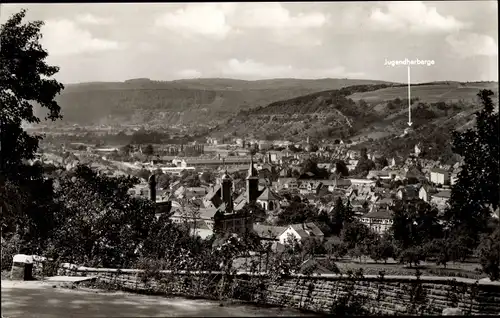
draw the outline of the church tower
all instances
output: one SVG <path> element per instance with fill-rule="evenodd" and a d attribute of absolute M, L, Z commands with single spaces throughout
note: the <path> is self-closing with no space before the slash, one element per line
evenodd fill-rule
<path fill-rule="evenodd" d="M 227 168 L 225 166 L 225 171 L 222 177 L 221 178 L 221 185 L 222 185 L 221 189 L 222 201 L 225 203 L 226 207 L 226 213 L 232 212 L 233 208 L 232 195 L 232 180 L 230 176 L 229 176 L 227 172 Z"/>
<path fill-rule="evenodd" d="M 252 155 L 251 160 L 251 161 L 246 180 L 246 199 L 247 203 L 255 202 L 258 196 L 258 184 L 259 180 L 257 172 L 254 166 L 253 160 L 253 156 Z"/>

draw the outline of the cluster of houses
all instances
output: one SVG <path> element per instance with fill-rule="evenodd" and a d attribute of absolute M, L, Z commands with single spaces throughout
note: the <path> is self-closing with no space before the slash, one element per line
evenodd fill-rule
<path fill-rule="evenodd" d="M 187 221 L 192 223 L 192 234 L 205 238 L 218 231 L 240 233 L 251 230 L 265 240 L 270 240 L 275 245 L 283 244 L 290 235 L 300 241 L 310 237 L 323 238 L 324 234 L 317 223 L 291 224 L 287 226 L 273 226 L 271 220 L 291 203 L 286 199 L 285 193 L 298 196 L 321 211 L 332 212 L 338 197 L 350 204 L 357 218 L 375 232 L 383 234 L 391 227 L 393 214 L 392 208 L 396 200 L 422 200 L 436 206 L 439 211 L 444 211 L 450 198 L 452 185 L 456 182 L 456 176 L 460 170 L 460 165 L 447 166 L 434 162 L 411 158 L 398 164 L 394 159 L 389 161 L 389 165 L 381 169 L 369 171 L 368 175 L 364 178 L 341 177 L 335 173 L 335 166 L 328 162 L 321 163 L 321 156 L 317 156 L 319 160 L 318 167 L 326 169 L 332 176 L 328 179 L 320 179 L 311 174 L 307 174 L 296 177 L 290 177 L 290 170 L 299 169 L 300 163 L 308 157 L 300 153 L 280 153 L 268 151 L 255 163 L 253 158 L 215 159 L 199 166 L 208 169 L 212 169 L 218 176 L 216 184 L 189 188 L 178 181 L 170 186 L 161 200 L 171 202 L 171 220 L 180 223 Z M 248 204 L 259 204 L 264 211 L 263 215 L 249 215 Z M 357 160 L 356 152 L 345 151 L 345 161 Z M 240 172 L 237 177 L 231 177 L 236 172 Z"/>
<path fill-rule="evenodd" d="M 201 175 L 206 170 L 218 176 L 215 184 L 204 183 L 196 187 L 187 186 L 180 180 L 171 183 L 167 189 L 151 188 L 151 184 L 145 181 L 130 190 L 130 194 L 152 198 L 160 208 L 158 214 L 168 211 L 173 222 L 181 223 L 187 221 L 192 224 L 192 234 L 205 238 L 220 230 L 241 233 L 251 230 L 263 238 L 280 245 L 290 234 L 300 241 L 309 237 L 320 237 L 324 236 L 317 224 L 290 224 L 284 227 L 270 225 L 273 219 L 290 204 L 286 198 L 297 197 L 321 211 L 331 212 L 338 198 L 350 204 L 357 218 L 375 232 L 382 234 L 392 226 L 392 208 L 396 200 L 422 200 L 436 206 L 439 211 L 444 211 L 450 198 L 452 185 L 456 182 L 460 167 L 459 162 L 452 166 L 429 160 L 418 158 L 419 146 L 415 146 L 415 155 L 405 160 L 389 159 L 386 166 L 372 170 L 364 177 L 341 177 L 336 170 L 335 160 L 344 160 L 349 171 L 354 170 L 360 159 L 360 151 L 348 147 L 342 143 L 329 147 L 321 147 L 314 152 L 296 152 L 288 150 L 263 150 L 252 156 L 245 149 L 230 156 L 226 148 L 212 156 L 192 157 L 168 157 L 166 167 L 159 162 L 138 166 L 153 171 L 159 168 L 165 173 L 177 175 L 189 170 Z M 330 177 L 326 179 L 309 172 L 301 173 L 302 163 L 313 155 L 316 159 L 318 168 L 326 170 Z M 261 205 L 264 215 L 251 215 L 248 206 L 253 204 Z M 375 162 L 381 155 L 373 152 L 366 155 Z"/>

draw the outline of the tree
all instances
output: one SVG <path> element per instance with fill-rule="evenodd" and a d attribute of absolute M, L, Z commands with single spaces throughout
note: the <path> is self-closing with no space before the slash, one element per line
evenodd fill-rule
<path fill-rule="evenodd" d="M 423 248 L 420 246 L 414 246 L 401 250 L 398 254 L 398 258 L 400 263 L 404 264 L 407 263 L 412 267 L 414 263 L 416 267 L 420 262 L 422 260 L 425 258 L 425 254 Z"/>
<path fill-rule="evenodd" d="M 137 251 L 141 248 L 142 242 L 151 235 L 150 230 L 155 220 L 155 212 L 153 204 L 149 200 L 133 197 L 128 194 L 128 190 L 139 181 L 135 178 L 127 177 L 114 178 L 97 173 L 85 165 L 78 165 L 73 173 L 62 177 L 56 190 L 56 194 L 63 207 L 57 215 L 56 224 L 58 229 L 51 238 L 51 246 L 50 257 L 69 260 L 68 261 L 89 266 L 117 267 L 128 266 L 139 256 Z"/>
<path fill-rule="evenodd" d="M 0 102 L 2 106 L 0 110 L 0 125 L 2 134 L 0 175 L 13 176 L 19 174 L 18 169 L 23 159 L 33 159 L 41 137 L 29 135 L 21 126 L 22 122 L 33 123 L 39 123 L 40 119 L 34 115 L 32 103 L 36 103 L 49 111 L 46 119 L 55 120 L 62 118 L 60 114 L 60 107 L 54 99 L 65 86 L 50 77 L 60 71 L 58 67 L 47 65 L 45 60 L 49 55 L 40 44 L 42 21 L 35 21 L 22 24 L 26 14 L 26 10 L 22 10 L 11 17 L 0 29 L 0 41 L 2 49 L 0 51 L 0 63 L 3 67 L 0 71 Z"/>
<path fill-rule="evenodd" d="M 409 202 L 397 201 L 393 209 L 394 213 L 393 218 L 393 223 L 391 229 L 395 243 L 401 250 L 415 246 L 421 246 L 437 238 L 442 238 L 443 234 L 443 230 L 437 218 L 438 210 L 427 203 L 422 201 L 414 202 Z"/>
<path fill-rule="evenodd" d="M 150 177 L 151 173 L 149 170 L 143 168 L 136 172 L 136 176 L 139 178 L 146 180 Z"/>
<path fill-rule="evenodd" d="M 148 156 L 152 156 L 154 153 L 154 149 L 152 145 L 150 144 L 149 144 L 143 149 L 143 153 Z"/>
<path fill-rule="evenodd" d="M 480 261 L 482 266 L 482 270 L 487 274 L 492 281 L 500 280 L 500 226 L 498 226 L 496 230 L 483 240 L 479 248 Z"/>
<path fill-rule="evenodd" d="M 286 226 L 290 224 L 296 224 L 316 221 L 318 216 L 317 208 L 313 206 L 302 202 L 292 201 L 289 205 L 284 208 L 278 215 L 277 221 L 277 225 L 282 226 Z"/>
<path fill-rule="evenodd" d="M 384 237 L 376 239 L 374 244 L 372 244 L 369 253 L 370 257 L 375 261 L 384 260 L 382 261 L 386 262 L 388 258 L 393 257 L 394 253 L 394 249 L 392 243 L 387 236 L 384 236 Z"/>
<path fill-rule="evenodd" d="M 53 228 L 54 214 L 58 209 L 53 199 L 52 181 L 44 179 L 42 167 L 25 165 L 22 160 L 34 159 L 41 137 L 30 135 L 23 129 L 22 123 L 39 123 L 40 119 L 34 114 L 33 103 L 47 111 L 46 119 L 54 121 L 61 118 L 60 108 L 55 99 L 64 86 L 52 78 L 60 69 L 45 62 L 48 54 L 39 43 L 41 36 L 40 29 L 44 22 L 38 21 L 22 23 L 27 11 L 23 10 L 11 17 L 0 29 L 0 66 L 0 134 L 0 200 L 2 204 L 2 236 L 8 236 L 17 233 L 25 249 L 20 252 L 31 253 L 39 252 L 47 242 Z"/>
<path fill-rule="evenodd" d="M 210 171 L 206 171 L 202 173 L 200 177 L 201 181 L 206 182 L 204 183 L 212 184 L 216 182 L 216 178 L 214 174 Z"/>
<path fill-rule="evenodd" d="M 376 168 L 380 170 L 384 168 L 385 167 L 389 166 L 389 163 L 386 157 L 380 157 L 375 160 Z"/>
<path fill-rule="evenodd" d="M 120 148 L 120 150 L 121 154 L 128 157 L 129 156 L 133 149 L 131 145 L 129 144 L 126 145 Z"/>
<path fill-rule="evenodd" d="M 368 237 L 370 232 L 368 227 L 363 224 L 357 220 L 353 220 L 352 222 L 345 224 L 341 232 L 341 237 L 343 242 L 347 244 L 348 249 L 353 249 L 357 243 L 362 242 L 364 238 Z"/>
<path fill-rule="evenodd" d="M 339 235 L 343 227 L 345 220 L 345 208 L 341 198 L 339 197 L 338 197 L 335 204 L 334 208 L 331 213 L 332 234 L 337 235 Z"/>
<path fill-rule="evenodd" d="M 436 265 L 442 265 L 446 268 L 447 263 L 452 260 L 452 255 L 453 249 L 451 245 L 449 240 L 442 238 L 440 239 L 435 239 L 427 243 L 424 247 L 426 254 L 434 255 L 436 258 Z"/>
<path fill-rule="evenodd" d="M 348 246 L 343 242 L 338 242 L 326 241 L 324 245 L 325 250 L 328 256 L 336 260 L 342 258 L 347 254 L 348 250 Z"/>
<path fill-rule="evenodd" d="M 337 160 L 335 163 L 336 170 L 337 174 L 340 174 L 340 176 L 345 177 L 349 176 L 349 172 L 348 168 L 346 164 L 343 160 Z"/>
<path fill-rule="evenodd" d="M 453 152 L 463 157 L 464 162 L 459 173 L 457 182 L 452 188 L 450 200 L 450 206 L 445 213 L 445 217 L 450 227 L 450 233 L 455 236 L 465 235 L 471 239 L 468 247 L 473 248 L 477 245 L 481 233 L 487 232 L 487 226 L 491 213 L 490 208 L 497 209 L 499 205 L 500 185 L 499 156 L 499 114 L 494 112 L 494 105 L 491 97 L 494 93 L 489 90 L 482 90 L 477 94 L 484 108 L 476 114 L 476 124 L 474 129 L 469 129 L 464 132 L 453 132 Z"/>
<path fill-rule="evenodd" d="M 171 180 L 171 178 L 169 174 L 165 173 L 166 174 L 161 174 L 158 178 L 157 183 L 158 187 L 159 187 L 163 189 L 167 189 L 169 187 Z"/>

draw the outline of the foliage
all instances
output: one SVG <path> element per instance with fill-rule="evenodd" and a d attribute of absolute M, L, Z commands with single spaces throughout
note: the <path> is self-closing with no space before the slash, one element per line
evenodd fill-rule
<path fill-rule="evenodd" d="M 138 170 L 135 174 L 137 177 L 145 180 L 148 180 L 149 176 L 150 178 L 151 172 L 148 170 L 143 168 L 139 170 Z"/>
<path fill-rule="evenodd" d="M 22 245 L 20 252 L 37 253 L 47 244 L 47 239 L 53 227 L 54 215 L 58 207 L 53 203 L 52 181 L 44 179 L 42 167 L 37 165 L 31 166 L 25 164 L 24 160 L 34 159 L 41 137 L 28 134 L 22 127 L 23 123 L 39 123 L 40 119 L 34 114 L 32 104 L 36 104 L 47 111 L 46 119 L 55 120 L 60 118 L 60 108 L 55 99 L 64 86 L 51 77 L 58 72 L 59 68 L 45 63 L 48 54 L 40 44 L 42 21 L 36 21 L 23 23 L 26 13 L 24 9 L 10 18 L 0 29 L 0 63 L 3 67 L 0 71 L 0 124 L 1 137 L 0 170 L 0 196 L 2 204 L 2 236 L 8 237 L 16 233 Z"/>
<path fill-rule="evenodd" d="M 481 262 L 483 272 L 487 274 L 492 281 L 500 280 L 500 226 L 498 226 L 496 230 L 487 237 L 483 239 L 479 247 L 480 262 Z"/>
<path fill-rule="evenodd" d="M 276 225 L 281 226 L 285 226 L 291 224 L 296 224 L 310 222 L 316 222 L 318 215 L 317 208 L 312 205 L 300 202 L 295 201 L 291 201 L 289 205 L 284 208 L 278 215 Z"/>
<path fill-rule="evenodd" d="M 494 210 L 499 207 L 500 183 L 500 171 L 496 168 L 500 164 L 498 155 L 499 151 L 499 114 L 494 112 L 494 105 L 491 98 L 493 91 L 483 90 L 478 93 L 483 109 L 476 114 L 476 124 L 475 129 L 469 129 L 463 133 L 453 132 L 453 151 L 464 158 L 464 163 L 458 176 L 458 181 L 452 188 L 450 203 L 450 208 L 445 212 L 445 217 L 449 224 L 453 236 L 465 235 L 471 239 L 468 247 L 472 248 L 478 243 L 479 235 L 487 231 L 487 225 L 491 215 L 490 206 Z"/>
<path fill-rule="evenodd" d="M 418 201 L 414 202 L 408 201 L 401 201 L 397 200 L 393 209 L 394 213 L 393 222 L 391 229 L 395 243 L 400 249 L 404 249 L 415 246 L 420 246 L 436 238 L 440 238 L 443 234 L 443 230 L 437 218 L 438 213 L 437 209 L 433 207 L 429 204 L 423 201 Z"/>
<path fill-rule="evenodd" d="M 202 173 L 200 177 L 201 181 L 202 181 L 209 184 L 215 184 L 216 180 L 216 176 L 212 172 L 208 171 L 206 171 Z"/>
<path fill-rule="evenodd" d="M 389 257 L 390 258 L 394 256 L 394 248 L 392 242 L 387 236 L 384 236 L 380 238 L 376 238 L 375 243 L 372 243 L 369 250 L 369 254 L 372 259 L 377 262 L 378 261 L 383 260 L 385 263 Z"/>
<path fill-rule="evenodd" d="M 68 258 L 71 262 L 91 266 L 120 267 L 129 265 L 136 257 L 141 242 L 149 236 L 149 231 L 155 219 L 154 210 L 151 201 L 129 196 L 127 191 L 137 182 L 137 178 L 125 177 L 114 178 L 98 174 L 86 166 L 78 165 L 73 173 L 63 176 L 60 180 L 55 193 L 62 206 L 55 221 L 57 230 L 51 238 L 51 242 L 57 247 L 52 258 Z"/>
<path fill-rule="evenodd" d="M 149 144 L 143 149 L 143 153 L 148 156 L 152 156 L 155 152 L 153 146 L 150 144 Z"/>
<path fill-rule="evenodd" d="M 158 176 L 157 181 L 158 188 L 159 187 L 163 189 L 168 189 L 171 181 L 171 176 L 167 173 L 166 173 Z"/>
<path fill-rule="evenodd" d="M 1 269 L 2 271 L 11 269 L 13 260 L 14 255 L 18 254 L 21 249 L 22 242 L 18 234 L 13 234 L 10 238 L 6 239 L 2 239 L 1 246 Z"/>
<path fill-rule="evenodd" d="M 361 242 L 366 238 L 370 237 L 372 235 L 368 227 L 356 219 L 350 222 L 345 224 L 341 232 L 341 237 L 343 242 L 347 245 L 348 249 L 353 249 Z"/>
<path fill-rule="evenodd" d="M 349 171 L 346 164 L 343 160 L 337 160 L 335 161 L 336 173 L 338 174 L 342 177 L 346 177 L 349 176 Z"/>
<path fill-rule="evenodd" d="M 45 61 L 48 55 L 39 42 L 41 35 L 40 30 L 43 24 L 40 20 L 22 24 L 27 11 L 23 10 L 11 17 L 0 29 L 0 40 L 2 49 L 0 53 L 0 63 L 2 67 L 0 74 L 0 102 L 2 106 L 0 113 L 2 132 L 1 174 L 16 176 L 22 159 L 33 159 L 38 146 L 40 136 L 31 136 L 26 133 L 21 126 L 22 122 L 33 123 L 39 123 L 40 119 L 34 115 L 32 103 L 36 103 L 48 110 L 47 119 L 55 120 L 60 118 L 60 107 L 54 99 L 64 87 L 51 77 L 59 71 L 58 67 L 48 65 Z"/>
<path fill-rule="evenodd" d="M 450 241 L 444 238 L 438 238 L 440 239 L 435 239 L 427 243 L 423 248 L 426 252 L 426 254 L 436 256 L 436 265 L 442 265 L 446 268 L 447 263 L 452 259 L 452 252 L 454 251 L 450 243 Z"/>
<path fill-rule="evenodd" d="M 352 222 L 354 218 L 352 211 L 348 207 L 344 205 L 342 199 L 338 197 L 335 204 L 334 208 L 331 213 L 331 218 L 330 216 L 332 234 L 339 235 L 344 226 L 344 224 Z"/>
<path fill-rule="evenodd" d="M 327 179 L 329 175 L 329 174 L 327 170 L 323 168 L 319 168 L 316 160 L 312 159 L 307 159 L 302 163 L 301 168 L 300 175 L 303 176 L 307 174 L 307 173 L 311 173 L 314 174 L 314 178 L 321 179 Z"/>
<path fill-rule="evenodd" d="M 401 250 L 399 251 L 398 256 L 399 262 L 404 264 L 407 263 L 411 266 L 410 267 L 414 264 L 416 267 L 424 258 L 425 260 L 425 253 L 424 249 L 420 246 L 413 246 Z"/>

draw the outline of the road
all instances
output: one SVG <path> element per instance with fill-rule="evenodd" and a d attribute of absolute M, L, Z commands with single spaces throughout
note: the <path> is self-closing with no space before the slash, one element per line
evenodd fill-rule
<path fill-rule="evenodd" d="M 196 316 L 200 317 L 221 316 L 227 317 L 250 316 L 307 316 L 300 312 L 292 309 L 270 308 L 260 308 L 252 305 L 230 304 L 221 307 L 218 302 L 206 300 L 162 297 L 141 295 L 122 292 L 112 292 L 83 289 L 70 289 L 58 287 L 53 283 L 36 281 L 32 282 L 1 280 L 1 310 L 3 318 L 24 317 L 38 317 L 43 318 L 56 317 L 163 317 Z"/>

